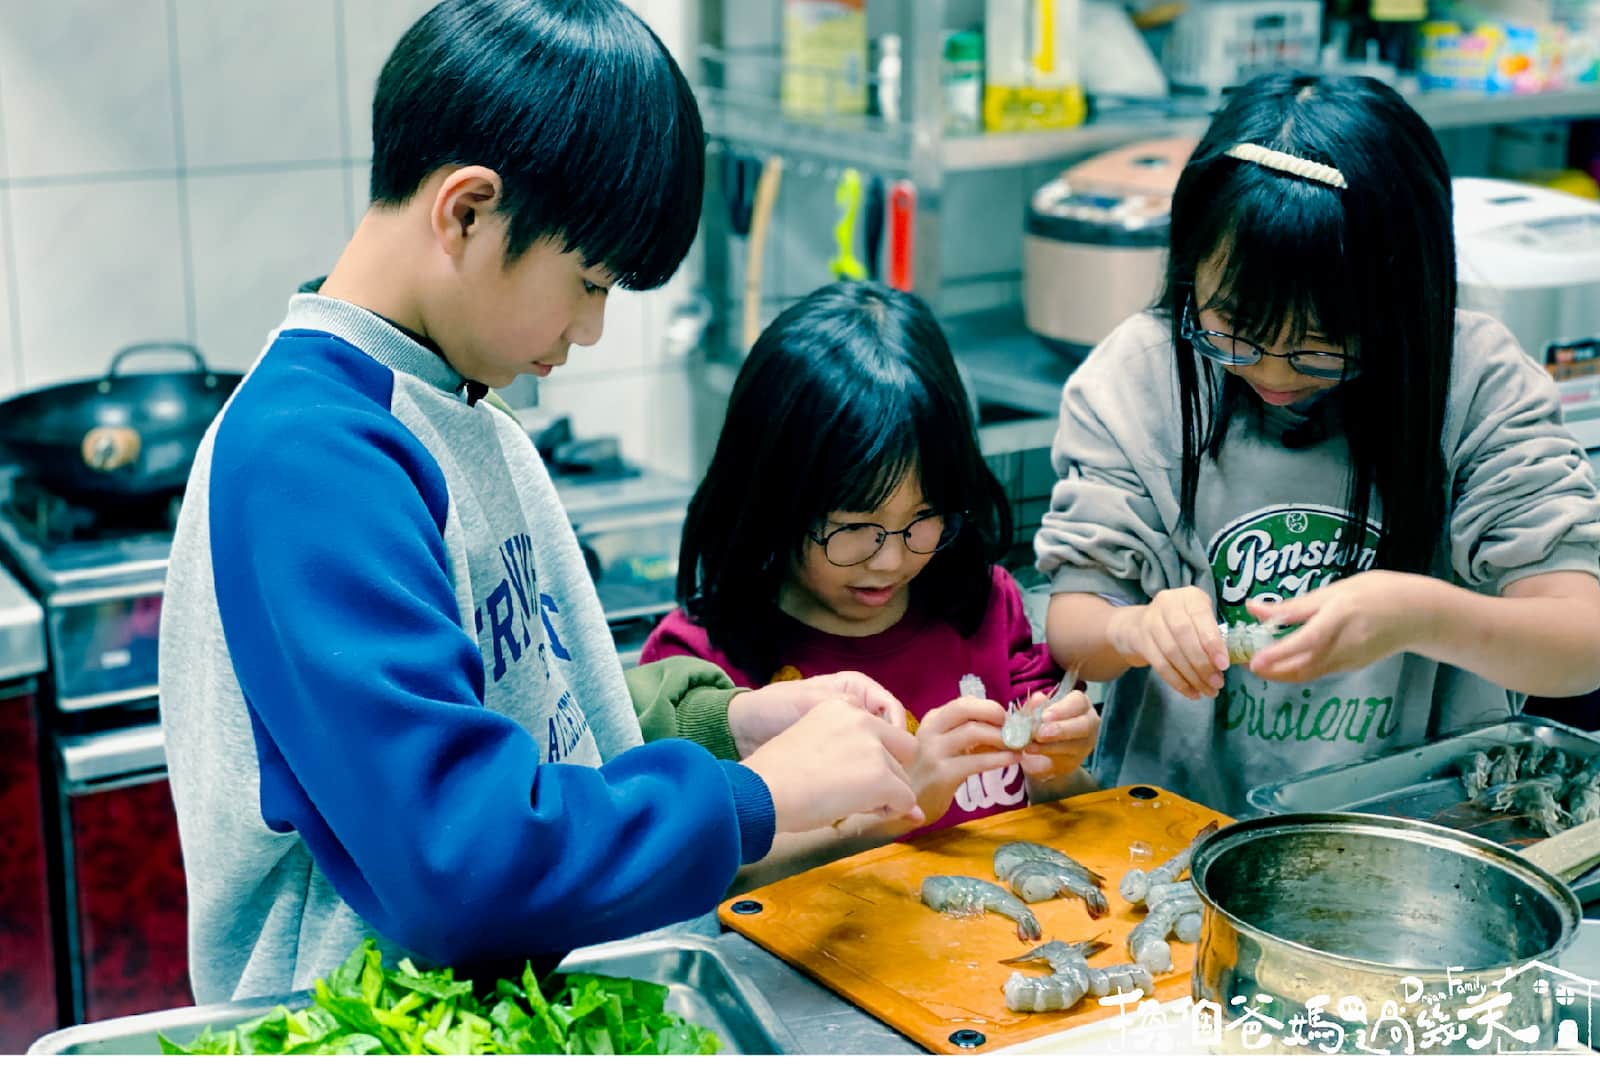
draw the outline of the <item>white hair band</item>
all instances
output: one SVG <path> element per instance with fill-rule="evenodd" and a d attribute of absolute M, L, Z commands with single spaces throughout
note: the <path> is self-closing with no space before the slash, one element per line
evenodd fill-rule
<path fill-rule="evenodd" d="M 1227 149 L 1224 154 L 1233 158 L 1251 162 L 1278 171 L 1321 183 L 1337 189 L 1348 188 L 1344 175 L 1336 168 L 1252 143 L 1238 143 Z"/>

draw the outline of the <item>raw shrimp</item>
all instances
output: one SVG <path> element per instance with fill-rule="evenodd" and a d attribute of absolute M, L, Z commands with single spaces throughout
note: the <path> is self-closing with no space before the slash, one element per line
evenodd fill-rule
<path fill-rule="evenodd" d="M 1006 747 L 1015 750 L 1022 750 L 1032 743 L 1041 724 L 1042 713 L 1045 705 L 1039 704 L 1031 708 L 1015 705 L 1007 709 L 1006 717 L 1001 730 L 1001 740 Z"/>
<path fill-rule="evenodd" d="M 1064 853 L 1048 846 L 1028 841 L 1013 841 L 1002 845 L 996 850 L 994 858 L 994 870 L 997 878 L 1005 881 L 1016 866 L 1028 861 L 1048 863 L 1067 869 L 1098 886 L 1104 884 L 1104 878 Z"/>
<path fill-rule="evenodd" d="M 1174 925 L 1174 936 L 1181 942 L 1191 944 L 1196 943 L 1199 939 L 1202 926 L 1202 912 L 1187 912 L 1179 916 Z"/>
<path fill-rule="evenodd" d="M 1041 944 L 1028 952 L 1018 956 L 998 961 L 1004 964 L 1014 964 L 1036 962 L 1046 963 L 1053 971 L 1067 971 L 1080 966 L 1086 968 L 1088 958 L 1109 947 L 1109 943 L 1097 940 L 1069 943 L 1053 940 Z"/>
<path fill-rule="evenodd" d="M 1148 995 L 1154 995 L 1154 980 L 1150 972 L 1137 964 L 1116 964 L 1103 968 L 1089 970 L 1089 990 L 1095 997 L 1103 997 L 1113 992 L 1120 993 L 1130 992 L 1136 988 Z"/>
<path fill-rule="evenodd" d="M 1003 742 L 1009 749 L 1022 750 L 1035 740 L 1042 725 L 1044 711 L 1062 699 L 1076 687 L 1077 669 L 1071 669 L 1066 672 L 1061 681 L 1043 700 L 1029 707 L 1028 702 L 1032 697 L 1014 701 L 1008 707 L 1001 733 Z"/>
<path fill-rule="evenodd" d="M 1008 881 L 1015 895 L 1026 903 L 1035 903 L 1069 895 L 1083 899 L 1090 917 L 1098 919 L 1106 915 L 1109 909 L 1107 900 L 1100 888 L 1066 868 L 1045 862 L 1029 861 L 1012 868 Z"/>
<path fill-rule="evenodd" d="M 1254 655 L 1268 647 L 1280 634 L 1284 627 L 1275 623 L 1249 622 L 1231 623 L 1223 622 L 1219 627 L 1225 639 L 1230 664 L 1237 665 L 1248 664 Z"/>
<path fill-rule="evenodd" d="M 1065 972 L 1042 976 L 1013 972 L 1003 986 L 1006 1008 L 1016 1012 L 1041 1012 L 1066 1010 L 1075 1006 L 1089 990 L 1088 973 Z"/>
<path fill-rule="evenodd" d="M 1143 900 L 1151 886 L 1176 882 L 1187 868 L 1193 849 L 1217 830 L 1218 824 L 1214 819 L 1199 831 L 1189 845 L 1164 863 L 1147 872 L 1136 868 L 1129 870 L 1119 884 L 1119 892 L 1125 900 L 1131 903 L 1137 903 Z"/>
<path fill-rule="evenodd" d="M 1173 968 L 1171 950 L 1164 933 L 1148 929 L 1142 923 L 1130 933 L 1128 940 L 1129 953 L 1135 963 L 1153 975 L 1170 972 Z"/>
<path fill-rule="evenodd" d="M 1171 952 L 1166 940 L 1179 919 L 1190 913 L 1199 913 L 1201 906 L 1199 901 L 1169 900 L 1149 910 L 1149 914 L 1128 934 L 1127 945 L 1128 953 L 1134 962 L 1144 967 L 1153 974 L 1164 973 L 1172 969 Z"/>
<path fill-rule="evenodd" d="M 1019 940 L 1036 941 L 1043 937 L 1039 921 L 1025 904 L 1000 886 L 975 878 L 945 875 L 925 877 L 921 887 L 921 899 L 930 909 L 957 917 L 973 917 L 987 910 L 1016 921 Z"/>
<path fill-rule="evenodd" d="M 1475 800 L 1488 787 L 1492 764 L 1489 754 L 1482 750 L 1476 750 L 1464 757 L 1456 765 L 1468 800 Z"/>
<path fill-rule="evenodd" d="M 987 695 L 984 683 L 977 675 L 969 673 L 961 676 L 958 683 L 958 689 L 961 696 L 980 699 L 986 699 Z"/>
<path fill-rule="evenodd" d="M 1145 896 L 1145 902 L 1148 908 L 1156 907 L 1168 900 L 1199 901 L 1198 893 L 1193 883 L 1187 880 L 1149 886 Z"/>

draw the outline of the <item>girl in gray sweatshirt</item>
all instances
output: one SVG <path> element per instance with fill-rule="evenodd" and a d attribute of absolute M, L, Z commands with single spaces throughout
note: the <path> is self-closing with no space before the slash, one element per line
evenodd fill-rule
<path fill-rule="evenodd" d="M 1257 78 L 1230 97 L 1187 164 L 1174 194 L 1167 285 L 1156 307 L 1117 328 L 1067 381 L 1052 457 L 1058 481 L 1035 544 L 1039 567 L 1054 583 L 1046 633 L 1057 662 L 1110 681 L 1096 766 L 1103 783 L 1153 782 L 1231 814 L 1245 814 L 1251 787 L 1415 743 L 1452 728 L 1517 713 L 1525 694 L 1562 696 L 1600 688 L 1600 503 L 1586 455 L 1561 424 L 1554 381 L 1494 319 L 1457 309 L 1449 175 L 1437 142 L 1423 120 L 1393 91 L 1372 79 L 1276 73 Z M 1234 632 L 1261 623 L 1277 637 L 1264 648 L 1232 648 L 1221 623 Z"/>

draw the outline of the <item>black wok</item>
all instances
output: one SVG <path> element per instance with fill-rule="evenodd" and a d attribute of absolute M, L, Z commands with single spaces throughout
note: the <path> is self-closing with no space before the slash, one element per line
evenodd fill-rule
<path fill-rule="evenodd" d="M 26 393 L 0 404 L 0 443 L 39 484 L 67 499 L 90 505 L 116 505 L 175 493 L 183 489 L 197 449 L 209 425 L 243 376 L 210 371 L 198 349 L 181 341 L 136 344 L 116 352 L 104 377 L 67 383 Z M 187 353 L 194 360 L 194 370 L 127 374 L 120 371 L 125 358 L 152 351 Z"/>

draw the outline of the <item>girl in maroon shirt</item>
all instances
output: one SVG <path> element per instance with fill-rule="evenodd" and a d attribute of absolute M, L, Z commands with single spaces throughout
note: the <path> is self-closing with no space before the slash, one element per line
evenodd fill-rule
<path fill-rule="evenodd" d="M 778 316 L 757 341 L 739 374 L 710 469 L 688 508 L 677 585 L 681 605 L 651 634 L 642 660 L 689 654 L 719 664 L 741 685 L 757 686 L 773 679 L 859 669 L 892 690 L 916 719 L 920 753 L 912 775 L 929 828 L 947 826 L 1090 787 L 1080 768 L 1098 734 L 1098 717 L 1078 691 L 1048 709 L 1037 741 L 1019 754 L 999 739 L 1006 701 L 1042 698 L 1062 677 L 1044 645 L 1034 643 L 1016 583 L 995 561 L 1012 540 L 1011 513 L 1002 489 L 980 454 L 970 407 L 947 341 L 920 298 L 875 284 L 843 283 L 821 288 Z M 901 826 L 853 827 L 855 849 L 908 831 Z M 969 672 L 982 680 L 989 699 L 961 698 L 958 683 Z"/>

